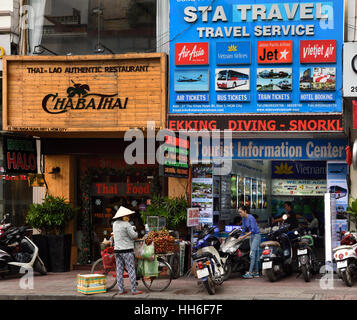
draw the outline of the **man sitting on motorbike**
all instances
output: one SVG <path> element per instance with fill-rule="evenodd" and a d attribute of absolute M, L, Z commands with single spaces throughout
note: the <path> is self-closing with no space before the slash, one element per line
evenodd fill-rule
<path fill-rule="evenodd" d="M 306 218 L 300 215 L 295 213 L 293 210 L 293 206 L 291 202 L 289 201 L 287 201 L 284 203 L 285 213 L 288 217 L 285 221 L 288 225 L 289 223 L 289 230 L 291 230 L 295 229 L 299 227 L 298 220 L 297 218 L 304 218 L 307 222 Z M 280 222 L 284 222 L 284 219 L 281 217 L 282 218 L 273 219 L 272 222 L 275 223 Z"/>

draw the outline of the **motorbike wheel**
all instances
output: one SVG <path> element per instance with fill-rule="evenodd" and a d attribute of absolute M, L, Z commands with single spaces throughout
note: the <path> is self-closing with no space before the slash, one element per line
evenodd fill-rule
<path fill-rule="evenodd" d="M 210 295 L 214 295 L 216 290 L 215 285 L 211 277 L 208 277 L 206 281 L 203 282 L 206 289 Z"/>
<path fill-rule="evenodd" d="M 34 271 L 36 271 L 40 273 L 42 275 L 46 275 L 47 273 L 46 267 L 45 266 L 41 259 L 38 257 L 37 257 L 34 263 Z"/>
<path fill-rule="evenodd" d="M 224 274 L 223 278 L 225 282 L 227 280 L 230 278 L 232 271 L 232 266 L 229 262 L 228 264 L 225 264 L 224 269 Z"/>
<path fill-rule="evenodd" d="M 272 267 L 271 269 L 267 269 L 266 272 L 266 274 L 268 278 L 271 282 L 275 282 L 277 280 L 277 276 L 274 270 L 273 269 Z"/>
<path fill-rule="evenodd" d="M 349 287 L 352 287 L 352 278 L 351 273 L 348 267 L 347 267 L 345 271 L 341 272 L 342 279 L 345 284 Z"/>
<path fill-rule="evenodd" d="M 311 273 L 309 267 L 305 265 L 302 265 L 301 267 L 301 271 L 303 275 L 305 282 L 310 282 L 311 277 Z"/>

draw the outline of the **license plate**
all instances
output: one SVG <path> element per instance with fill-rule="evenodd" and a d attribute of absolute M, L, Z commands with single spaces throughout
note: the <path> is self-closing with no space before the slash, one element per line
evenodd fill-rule
<path fill-rule="evenodd" d="M 205 269 L 201 269 L 197 270 L 197 278 L 200 279 L 209 275 L 209 271 L 208 268 L 203 268 Z"/>
<path fill-rule="evenodd" d="M 264 269 L 271 269 L 272 267 L 272 261 L 268 261 L 270 262 L 263 262 L 262 267 Z"/>
<path fill-rule="evenodd" d="M 299 255 L 303 255 L 307 254 L 307 249 L 303 249 L 305 250 L 298 250 L 297 253 Z"/>
<path fill-rule="evenodd" d="M 338 269 L 345 268 L 349 265 L 348 264 L 347 260 L 343 260 L 345 261 L 337 262 L 337 267 Z"/>

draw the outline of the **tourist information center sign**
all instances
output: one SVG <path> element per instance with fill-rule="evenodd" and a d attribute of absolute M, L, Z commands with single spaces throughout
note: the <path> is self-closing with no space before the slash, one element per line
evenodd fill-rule
<path fill-rule="evenodd" d="M 200 0 L 183 1 L 179 0 L 170 0 L 170 75 L 169 114 L 182 114 L 283 113 L 342 112 L 342 83 L 343 1 L 311 1 L 287 2 L 279 0 L 267 1 L 249 1 L 225 0 L 220 1 Z"/>

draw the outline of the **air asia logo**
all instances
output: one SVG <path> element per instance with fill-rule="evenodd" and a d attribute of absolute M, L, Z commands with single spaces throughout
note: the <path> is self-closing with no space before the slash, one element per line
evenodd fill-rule
<path fill-rule="evenodd" d="M 42 102 L 42 106 L 44 110 L 48 113 L 53 114 L 59 114 L 64 113 L 70 110 L 86 110 L 90 109 L 95 110 L 112 110 L 116 108 L 121 109 L 126 109 L 128 98 L 125 98 L 124 103 L 121 98 L 114 98 L 119 95 L 117 93 L 109 95 L 94 93 L 89 93 L 90 88 L 87 84 L 83 84 L 75 83 L 71 80 L 74 86 L 67 88 L 67 97 L 60 97 L 58 93 L 54 94 L 49 94 L 45 96 Z"/>
<path fill-rule="evenodd" d="M 257 48 L 257 63 L 263 64 L 266 63 L 292 63 L 292 41 L 258 41 Z"/>
<path fill-rule="evenodd" d="M 208 64 L 208 43 L 175 43 L 175 65 L 197 65 Z"/>

